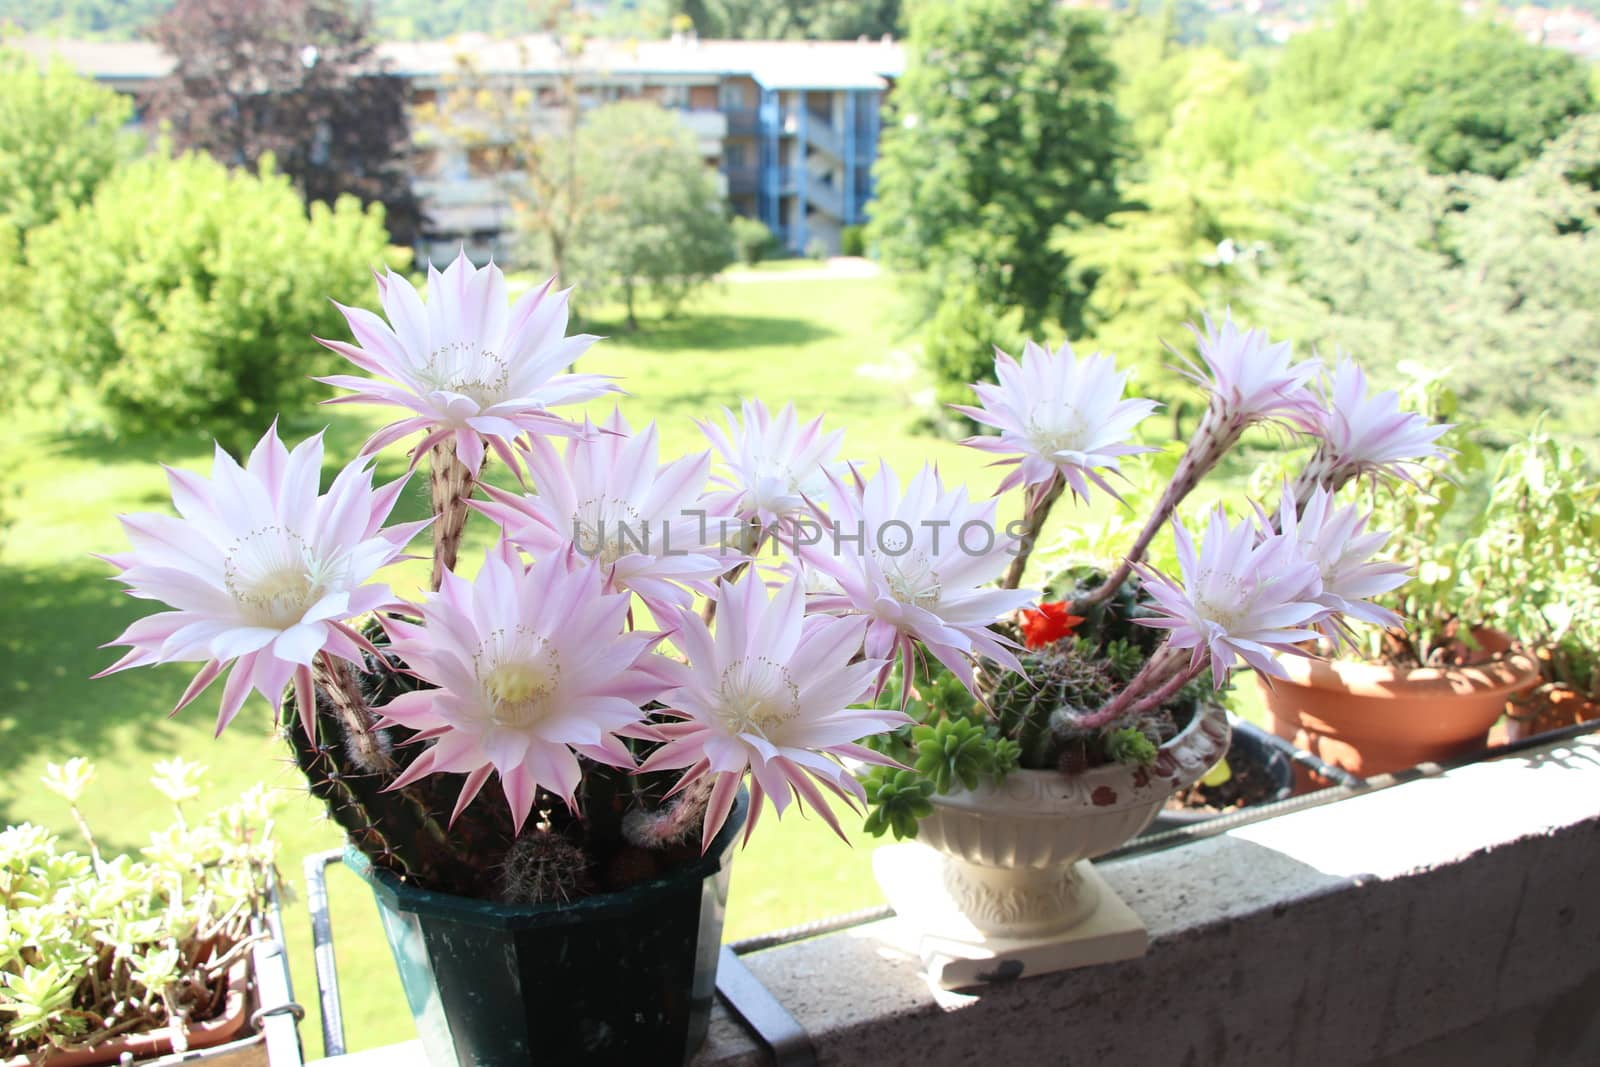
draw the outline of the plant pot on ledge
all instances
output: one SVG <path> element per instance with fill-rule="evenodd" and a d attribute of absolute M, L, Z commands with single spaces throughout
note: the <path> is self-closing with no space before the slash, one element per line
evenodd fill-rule
<path fill-rule="evenodd" d="M 594 895 L 565 904 L 514 906 L 417 889 L 377 867 L 360 851 L 347 847 L 345 862 L 371 886 L 418 1033 L 431 1067 L 523 1067 L 528 1064 L 623 1064 L 684 1062 L 702 1045 L 709 1023 L 730 875 L 730 853 L 748 815 L 748 797 L 742 792 L 726 823 L 700 859 L 628 889 Z"/>
<path fill-rule="evenodd" d="M 931 797 L 934 812 L 919 823 L 918 841 L 880 849 L 874 856 L 875 874 L 932 978 L 947 989 L 1139 956 L 1148 942 L 1143 922 L 1114 894 L 1088 861 L 1120 846 L 1145 829 L 1173 793 L 1194 783 L 1221 758 L 1229 746 L 1229 726 L 1223 709 L 1207 705 L 1161 748 L 1152 767 L 1110 764 L 1074 774 L 1035 770 L 1014 770 L 996 785 Z"/>
<path fill-rule="evenodd" d="M 1293 793 L 1295 764 L 1277 747 L 1276 740 L 1259 727 L 1245 721 L 1233 720 L 1230 743 L 1224 759 L 1212 771 L 1226 769 L 1226 777 L 1214 783 L 1210 772 L 1187 788 L 1176 791 L 1144 832 L 1149 835 L 1203 823 L 1223 815 L 1286 799 Z"/>
<path fill-rule="evenodd" d="M 25 1055 L 0 1059 L 0 1067 L 107 1067 L 114 1064 L 150 1062 L 174 1054 L 177 1035 L 171 1026 L 146 1032 L 127 1034 L 87 1048 L 60 1049 L 43 1054 Z M 187 1053 L 186 1060 L 204 1060 L 203 1052 L 231 1042 L 248 1034 L 247 1024 L 253 1003 L 249 960 L 244 958 L 228 970 L 228 986 L 221 1014 L 215 1018 L 185 1026 L 181 1042 Z M 237 1064 L 266 1064 L 265 1051 L 258 1046 L 238 1052 Z"/>
<path fill-rule="evenodd" d="M 1280 659 L 1290 678 L 1259 682 L 1273 732 L 1331 764 L 1362 776 L 1396 772 L 1424 762 L 1444 760 L 1483 748 L 1490 729 L 1505 711 L 1508 699 L 1538 683 L 1539 669 L 1535 659 L 1512 648 L 1510 638 L 1496 630 L 1476 632 L 1482 660 L 1460 666 L 1407 668 L 1355 661 L 1285 656 Z"/>

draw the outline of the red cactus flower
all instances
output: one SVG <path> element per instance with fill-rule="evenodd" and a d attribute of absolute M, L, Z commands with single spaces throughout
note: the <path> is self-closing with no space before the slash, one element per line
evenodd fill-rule
<path fill-rule="evenodd" d="M 1066 601 L 1042 602 L 1037 609 L 1023 609 L 1020 620 L 1025 646 L 1029 649 L 1037 649 L 1072 635 L 1077 625 L 1084 621 L 1083 617 L 1075 616 L 1068 613 Z"/>

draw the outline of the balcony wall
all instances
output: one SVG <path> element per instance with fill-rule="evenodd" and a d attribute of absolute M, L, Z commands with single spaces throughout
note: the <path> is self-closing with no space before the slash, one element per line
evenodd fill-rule
<path fill-rule="evenodd" d="M 892 920 L 745 956 L 747 966 L 807 1030 L 820 1064 L 935 1067 L 946 1064 L 1329 1065 L 1362 1064 L 1374 1067 L 1588 1067 L 1600 1061 L 1600 742 L 1592 736 L 1261 822 L 1170 850 L 1100 864 L 1106 879 L 1150 928 L 1151 948 L 1141 960 L 1004 982 L 959 993 L 933 992 L 921 976 L 905 931 Z M 695 1067 L 752 1067 L 772 1061 L 721 1006 Z"/>
<path fill-rule="evenodd" d="M 705 109 L 685 109 L 677 111 L 679 117 L 696 137 L 702 154 L 709 157 L 721 154 L 722 144 L 729 131 L 728 118 L 720 111 Z"/>

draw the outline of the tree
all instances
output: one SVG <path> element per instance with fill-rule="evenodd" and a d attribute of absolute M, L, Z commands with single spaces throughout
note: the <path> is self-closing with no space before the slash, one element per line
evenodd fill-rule
<path fill-rule="evenodd" d="M 1445 372 L 1473 418 L 1491 419 L 1501 432 L 1551 411 L 1558 427 L 1592 435 L 1592 410 L 1600 395 L 1600 318 L 1592 297 L 1600 287 L 1600 197 L 1581 178 L 1594 163 L 1600 116 L 1582 119 L 1515 177 L 1500 181 L 1474 174 L 1442 176 L 1429 173 L 1418 151 L 1383 134 L 1352 134 L 1325 153 L 1315 194 L 1286 212 L 1276 241 L 1249 289 L 1248 300 L 1297 339 L 1320 346 L 1325 355 L 1343 347 L 1381 373 L 1409 362 Z"/>
<path fill-rule="evenodd" d="M 635 297 L 640 288 L 675 309 L 691 291 L 730 264 L 734 257 L 733 236 L 721 198 L 690 131 L 675 115 L 648 101 L 610 104 L 591 113 L 578 132 L 578 163 L 581 187 L 588 206 L 572 254 L 576 277 L 589 289 L 606 288 L 619 292 L 626 304 L 628 328 L 636 328 Z"/>
<path fill-rule="evenodd" d="M 719 39 L 782 39 L 802 38 L 818 40 L 854 39 L 862 35 L 874 38 L 899 32 L 901 0 L 669 0 L 670 15 L 686 17 L 701 37 Z"/>
<path fill-rule="evenodd" d="M 342 197 L 333 208 L 313 203 L 309 214 L 288 179 L 267 171 L 259 176 L 192 153 L 175 160 L 154 154 L 123 167 L 102 184 L 91 204 L 72 209 L 30 235 L 26 259 L 33 275 L 54 280 L 33 285 L 34 312 L 49 328 L 38 331 L 27 377 L 92 388 L 113 428 L 129 432 L 208 432 L 232 447 L 255 439 L 276 413 L 307 401 L 321 390 L 307 375 L 337 369 L 338 359 L 320 350 L 311 336 L 339 336 L 344 323 L 329 297 L 350 301 L 369 290 L 371 269 L 382 267 L 388 253 L 380 206 L 363 210 L 353 197 Z"/>
<path fill-rule="evenodd" d="M 1595 102 L 1584 67 L 1574 57 L 1521 40 L 1510 27 L 1464 14 L 1457 4 L 1443 0 L 1377 0 L 1342 10 L 1330 26 L 1293 38 L 1274 69 L 1264 106 L 1279 134 L 1296 138 L 1317 127 L 1386 129 L 1423 150 L 1423 160 L 1437 173 L 1469 171 L 1503 177 L 1538 154 L 1541 144 L 1558 133 L 1567 119 L 1593 110 Z"/>
<path fill-rule="evenodd" d="M 976 299 L 995 308 L 996 322 L 1015 309 L 1025 331 L 1080 330 L 1089 281 L 1073 277 L 1061 234 L 1099 221 L 1118 206 L 1118 168 L 1125 155 L 1123 123 L 1113 101 L 1116 75 L 1100 17 L 1042 0 L 959 0 L 946 4 L 922 4 L 912 10 L 906 71 L 893 96 L 876 167 L 877 195 L 870 229 L 888 267 L 914 274 L 930 320 L 943 294 L 960 288 L 967 304 Z M 960 394 L 964 382 L 946 381 L 944 400 Z"/>
<path fill-rule="evenodd" d="M 1429 167 L 1437 173 L 1470 172 L 1503 178 L 1537 155 L 1545 142 L 1559 134 L 1569 119 L 1595 109 L 1586 68 L 1571 55 L 1523 41 L 1511 33 L 1497 28 L 1468 40 L 1448 54 L 1431 55 L 1391 97 L 1370 105 L 1372 126 L 1393 131 L 1401 139 L 1420 148 Z"/>
<path fill-rule="evenodd" d="M 101 181 L 131 153 L 124 127 L 132 111 L 125 97 L 76 75 L 64 63 L 54 62 L 41 71 L 35 59 L 13 51 L 0 49 L 0 224 L 9 225 L 22 240 L 27 232 L 54 219 L 62 210 L 88 201 Z"/>
<path fill-rule="evenodd" d="M 13 25 L 28 33 L 75 38 L 131 39 L 170 5 L 170 0 L 0 0 L 0 26 Z"/>
<path fill-rule="evenodd" d="M 417 143 L 433 153 L 466 153 L 474 172 L 490 176 L 513 207 L 526 258 L 566 278 L 569 250 L 583 222 L 584 202 L 580 194 L 578 163 L 578 128 L 584 114 L 578 86 L 595 21 L 568 0 L 532 0 L 528 10 L 539 18 L 538 29 L 555 53 L 532 58 L 527 40 L 514 42 L 519 67 L 549 66 L 553 76 L 533 86 L 483 71 L 471 51 L 456 53 L 455 68 L 436 100 L 416 107 Z"/>
<path fill-rule="evenodd" d="M 393 241 L 404 246 L 413 243 L 420 214 L 404 158 L 409 145 L 405 81 L 381 70 L 371 37 L 371 9 L 341 0 L 179 0 L 152 30 L 153 39 L 175 58 L 175 68 L 150 94 L 151 116 L 166 123 L 176 148 L 202 150 L 226 164 L 253 170 L 270 154 L 307 201 L 331 204 L 347 192 L 365 203 L 383 203 Z"/>

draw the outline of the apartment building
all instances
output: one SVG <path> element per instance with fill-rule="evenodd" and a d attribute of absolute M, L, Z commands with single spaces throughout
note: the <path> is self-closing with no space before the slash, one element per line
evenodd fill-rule
<path fill-rule="evenodd" d="M 653 41 L 590 41 L 578 56 L 567 55 L 547 36 L 500 39 L 465 35 L 442 41 L 385 43 L 378 51 L 391 72 L 407 79 L 420 116 L 462 84 L 465 64 L 474 84 L 526 90 L 534 101 L 552 99 L 562 85 L 573 85 L 584 110 L 618 99 L 651 99 L 674 111 L 693 133 L 734 212 L 764 221 L 788 249 L 838 251 L 842 228 L 865 222 L 885 98 L 904 67 L 903 49 L 892 40 L 833 42 L 767 41 L 702 41 L 689 34 Z M 464 244 L 473 257 L 513 259 L 516 176 L 493 171 L 492 128 L 485 125 L 475 139 L 450 133 L 473 116 L 456 114 L 446 123 L 413 122 L 413 181 L 427 213 L 420 252 L 437 256 Z M 18 43 L 41 57 L 58 54 L 82 73 L 133 95 L 171 69 L 171 60 L 151 44 L 28 39 Z"/>

